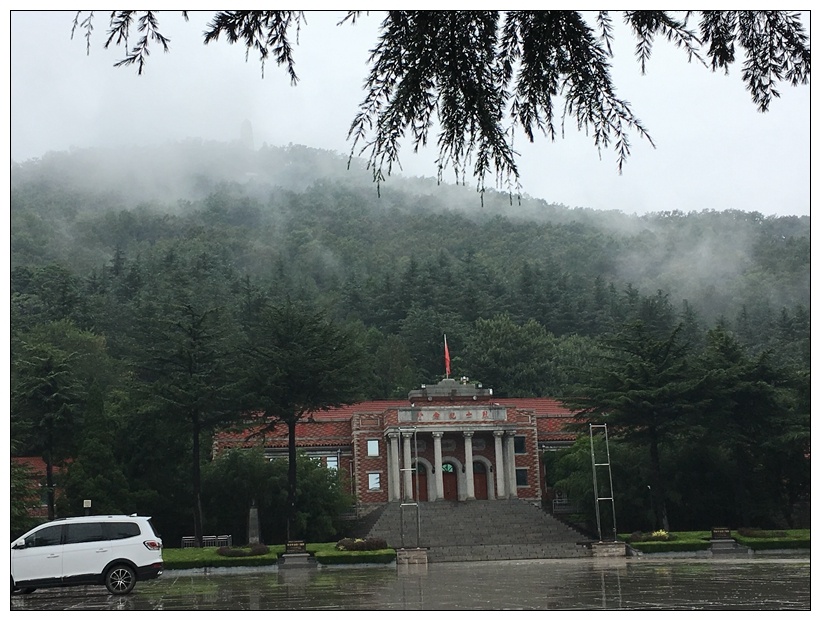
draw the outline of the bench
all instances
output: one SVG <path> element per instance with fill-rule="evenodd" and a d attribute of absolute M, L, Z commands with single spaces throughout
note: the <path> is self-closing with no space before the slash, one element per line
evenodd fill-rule
<path fill-rule="evenodd" d="M 232 535 L 222 535 L 220 536 L 202 536 L 202 547 L 232 547 Z M 195 547 L 196 545 L 196 538 L 193 536 L 184 536 L 182 539 L 182 548 Z"/>

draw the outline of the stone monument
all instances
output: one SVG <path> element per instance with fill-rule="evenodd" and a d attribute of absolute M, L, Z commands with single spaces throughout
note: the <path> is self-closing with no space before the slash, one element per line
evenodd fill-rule
<path fill-rule="evenodd" d="M 253 501 L 252 499 L 249 511 L 248 538 L 248 544 L 252 545 L 260 543 L 260 532 L 258 510 L 254 499 Z"/>

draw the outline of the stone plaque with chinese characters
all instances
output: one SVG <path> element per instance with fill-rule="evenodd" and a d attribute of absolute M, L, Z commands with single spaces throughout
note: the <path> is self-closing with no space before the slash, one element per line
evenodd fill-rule
<path fill-rule="evenodd" d="M 507 414 L 506 408 L 497 406 L 455 407 L 448 407 L 425 407 L 403 408 L 398 410 L 398 422 L 403 423 L 440 423 L 505 421 Z"/>

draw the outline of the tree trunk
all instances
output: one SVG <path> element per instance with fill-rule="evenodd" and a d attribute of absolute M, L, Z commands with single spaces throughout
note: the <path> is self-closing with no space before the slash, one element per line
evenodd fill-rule
<path fill-rule="evenodd" d="M 201 485 L 200 456 L 200 425 L 198 417 L 195 413 L 192 417 L 193 436 L 192 437 L 193 442 L 192 453 L 193 457 L 192 472 L 192 481 L 194 496 L 194 531 L 195 543 L 197 547 L 202 547 L 203 541 L 202 520 Z"/>
<path fill-rule="evenodd" d="M 662 529 L 669 532 L 669 523 L 666 509 L 665 498 L 665 487 L 661 473 L 658 443 L 655 428 L 650 428 L 650 454 L 652 485 L 651 494 L 652 492 L 655 515 L 655 528 L 659 524 Z"/>
<path fill-rule="evenodd" d="M 295 519 L 296 483 L 296 421 L 291 419 L 288 423 L 288 456 L 289 460 L 288 473 L 287 519 L 287 537 L 289 541 L 293 536 L 296 536 L 294 519 Z"/>
<path fill-rule="evenodd" d="M 54 487 L 53 476 L 52 453 L 50 447 L 46 454 L 46 481 L 47 503 L 47 508 L 48 520 L 51 521 L 55 519 L 55 506 Z"/>
<path fill-rule="evenodd" d="M 750 470 L 749 462 L 741 450 L 735 449 L 735 461 L 738 466 L 734 478 L 734 487 L 736 522 L 738 527 L 747 527 L 751 525 L 749 498 L 747 490 L 746 472 Z"/>

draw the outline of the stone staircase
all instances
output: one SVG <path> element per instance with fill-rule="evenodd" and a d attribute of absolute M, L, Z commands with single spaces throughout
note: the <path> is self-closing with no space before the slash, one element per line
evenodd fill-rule
<path fill-rule="evenodd" d="M 418 516 L 414 505 L 401 507 L 398 503 L 388 503 L 367 536 L 382 538 L 393 548 L 427 547 L 429 562 L 591 557 L 590 549 L 578 543 L 592 541 L 545 512 L 538 506 L 520 499 L 459 502 L 449 501 L 423 502 L 418 505 Z"/>

